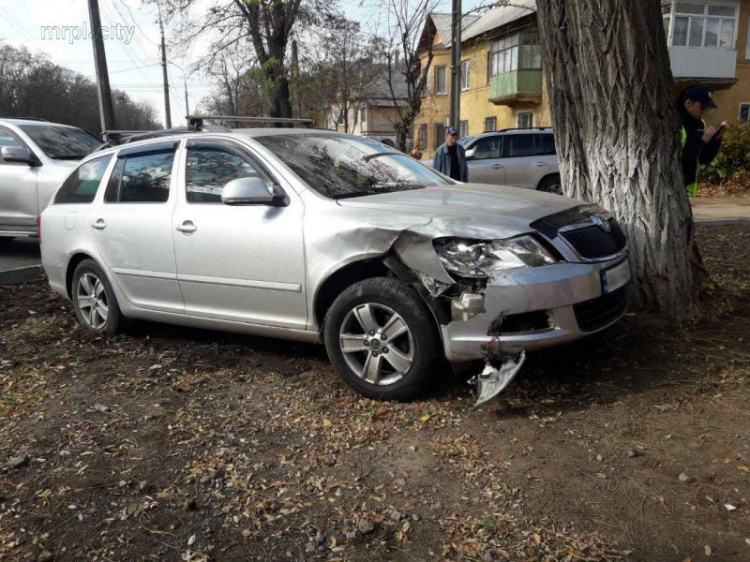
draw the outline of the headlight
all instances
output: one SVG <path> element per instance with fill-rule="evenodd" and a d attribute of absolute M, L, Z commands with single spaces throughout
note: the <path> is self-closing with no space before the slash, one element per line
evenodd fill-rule
<path fill-rule="evenodd" d="M 558 261 L 532 236 L 527 235 L 511 239 L 486 242 L 465 239 L 447 238 L 435 240 L 434 244 L 438 257 L 446 270 L 462 277 L 477 278 L 492 278 L 497 273 L 512 269 L 528 267 L 536 267 L 553 264 Z"/>

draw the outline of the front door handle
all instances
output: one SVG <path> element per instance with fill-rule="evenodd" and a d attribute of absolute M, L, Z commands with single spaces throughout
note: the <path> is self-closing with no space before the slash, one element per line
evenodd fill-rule
<path fill-rule="evenodd" d="M 494 169 L 500 169 L 504 168 L 504 166 L 500 164 L 496 164 L 491 167 Z"/>
<path fill-rule="evenodd" d="M 95 229 L 99 230 L 103 230 L 106 228 L 106 224 L 104 220 L 100 218 L 95 221 L 91 226 Z"/>
<path fill-rule="evenodd" d="M 538 167 L 543 167 L 547 166 L 547 163 L 541 162 L 537 162 L 536 165 Z"/>
<path fill-rule="evenodd" d="M 190 234 L 196 232 L 197 228 L 192 221 L 184 221 L 182 224 L 176 227 L 176 230 L 186 234 Z"/>

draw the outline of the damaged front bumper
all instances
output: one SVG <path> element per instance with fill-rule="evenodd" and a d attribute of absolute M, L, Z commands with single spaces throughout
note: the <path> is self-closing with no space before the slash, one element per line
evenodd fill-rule
<path fill-rule="evenodd" d="M 481 293 L 465 293 L 451 304 L 451 322 L 441 326 L 446 358 L 453 363 L 470 362 L 501 355 L 518 354 L 524 351 L 534 351 L 576 340 L 610 327 L 625 315 L 627 303 L 626 286 L 631 278 L 627 256 L 608 261 L 595 263 L 563 263 L 542 267 L 513 270 L 491 281 Z"/>

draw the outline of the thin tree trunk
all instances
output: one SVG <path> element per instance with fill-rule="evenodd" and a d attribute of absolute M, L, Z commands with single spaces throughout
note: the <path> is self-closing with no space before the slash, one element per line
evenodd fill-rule
<path fill-rule="evenodd" d="M 659 0 L 538 0 L 538 10 L 544 64 L 549 84 L 552 115 L 561 167 L 562 180 L 567 195 L 600 204 L 614 213 L 628 233 L 632 268 L 640 302 L 648 307 L 665 312 L 674 320 L 683 320 L 694 312 L 698 286 L 705 278 L 705 270 L 695 245 L 692 213 L 681 170 L 679 124 L 674 102 L 674 89 Z"/>

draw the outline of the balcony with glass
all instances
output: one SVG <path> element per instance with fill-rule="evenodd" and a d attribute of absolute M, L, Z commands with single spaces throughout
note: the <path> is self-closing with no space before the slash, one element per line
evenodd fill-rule
<path fill-rule="evenodd" d="M 739 13 L 739 0 L 693 0 L 691 1 L 662 1 L 662 8 L 665 30 L 667 36 L 672 72 L 676 82 L 703 82 L 720 87 L 724 85 L 728 87 L 736 82 L 736 73 L 737 53 L 736 48 Z"/>
<path fill-rule="evenodd" d="M 541 103 L 542 97 L 541 47 L 539 40 L 539 31 L 535 25 L 519 32 L 492 40 L 488 63 L 490 90 L 490 101 L 495 104 L 513 106 L 518 104 Z"/>

